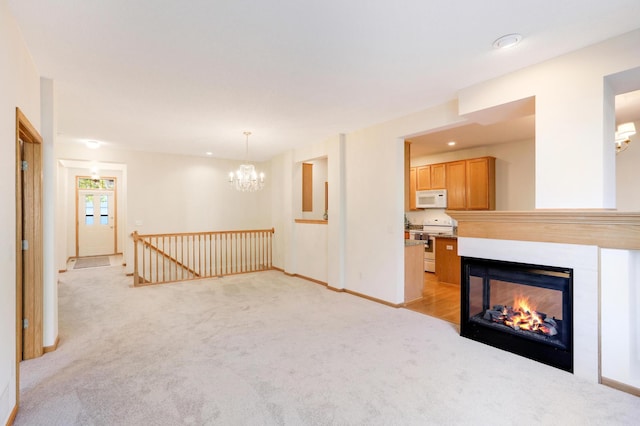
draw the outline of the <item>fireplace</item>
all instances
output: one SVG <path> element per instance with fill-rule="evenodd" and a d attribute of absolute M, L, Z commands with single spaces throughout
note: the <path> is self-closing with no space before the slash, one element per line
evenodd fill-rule
<path fill-rule="evenodd" d="M 572 311 L 573 289 L 573 269 L 464 257 L 462 263 L 460 335 L 573 373 L 573 315 Z"/>

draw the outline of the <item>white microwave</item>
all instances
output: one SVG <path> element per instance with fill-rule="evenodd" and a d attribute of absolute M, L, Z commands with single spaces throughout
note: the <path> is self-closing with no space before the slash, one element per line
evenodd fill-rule
<path fill-rule="evenodd" d="M 416 191 L 416 208 L 447 208 L 447 191 L 444 189 L 440 189 L 438 190 L 428 190 Z"/>

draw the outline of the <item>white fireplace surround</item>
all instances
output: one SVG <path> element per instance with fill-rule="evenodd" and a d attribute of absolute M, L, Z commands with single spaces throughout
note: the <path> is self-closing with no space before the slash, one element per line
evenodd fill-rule
<path fill-rule="evenodd" d="M 577 210 L 540 210 L 516 212 L 496 211 L 447 211 L 458 223 L 458 251 L 460 256 L 553 266 L 573 269 L 573 329 L 574 374 L 590 381 L 603 383 L 640 396 L 640 291 L 640 213 L 609 210 Z"/>
<path fill-rule="evenodd" d="M 460 256 L 569 268 L 573 269 L 573 302 L 574 374 L 591 381 L 599 382 L 599 340 L 598 317 L 599 248 L 595 246 L 569 244 L 460 237 L 458 241 L 458 252 Z"/>

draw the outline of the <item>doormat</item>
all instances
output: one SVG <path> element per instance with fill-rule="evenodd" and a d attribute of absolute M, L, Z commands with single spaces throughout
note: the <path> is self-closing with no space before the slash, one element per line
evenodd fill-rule
<path fill-rule="evenodd" d="M 76 260 L 75 265 L 73 269 L 78 269 L 95 267 L 110 266 L 110 261 L 108 256 L 100 256 L 96 257 L 80 258 Z"/>

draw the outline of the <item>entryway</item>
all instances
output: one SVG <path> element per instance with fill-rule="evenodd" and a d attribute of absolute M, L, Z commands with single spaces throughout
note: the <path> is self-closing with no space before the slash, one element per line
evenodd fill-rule
<path fill-rule="evenodd" d="M 116 178 L 102 178 L 78 177 L 76 188 L 76 257 L 107 255 L 115 254 L 117 250 L 117 215 Z"/>

